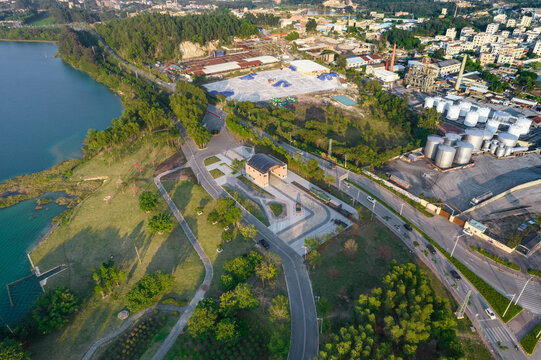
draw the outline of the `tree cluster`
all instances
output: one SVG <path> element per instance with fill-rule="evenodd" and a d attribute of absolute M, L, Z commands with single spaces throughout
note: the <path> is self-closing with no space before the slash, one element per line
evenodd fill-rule
<path fill-rule="evenodd" d="M 243 18 L 248 21 L 252 24 L 261 27 L 261 26 L 276 27 L 280 25 L 280 18 L 272 14 L 263 14 L 259 13 L 255 15 L 249 12 L 245 14 Z"/>
<path fill-rule="evenodd" d="M 146 191 L 145 191 L 141 193 L 139 197 L 138 202 L 140 209 L 146 212 L 155 210 L 158 204 L 158 194 L 154 192 Z"/>
<path fill-rule="evenodd" d="M 256 269 L 263 259 L 261 255 L 253 250 L 251 252 L 227 261 L 223 267 L 225 274 L 220 277 L 220 286 L 225 290 L 230 290 L 236 287 L 240 283 L 242 283 L 251 277 L 256 273 Z"/>
<path fill-rule="evenodd" d="M 36 328 L 43 334 L 47 334 L 56 329 L 60 329 L 68 320 L 69 315 L 78 310 L 79 301 L 74 293 L 70 289 L 63 287 L 59 287 L 43 296 L 39 297 L 31 310 L 32 318 L 34 320 Z"/>
<path fill-rule="evenodd" d="M 170 96 L 170 107 L 173 113 L 176 117 L 185 127 L 188 135 L 198 146 L 203 147 L 210 141 L 211 135 L 202 124 L 202 120 L 206 110 L 208 103 L 207 97 L 202 89 L 187 82 L 182 81 L 178 81 L 176 85 L 176 93 Z"/>
<path fill-rule="evenodd" d="M 151 305 L 155 298 L 170 288 L 174 282 L 174 277 L 166 272 L 159 270 L 151 274 L 145 274 L 126 295 L 125 300 L 125 304 L 130 311 L 130 312 L 134 313 Z"/>
<path fill-rule="evenodd" d="M 162 212 L 151 217 L 148 223 L 148 227 L 151 232 L 160 234 L 166 232 L 171 232 L 174 227 L 174 223 L 171 218 L 171 214 Z"/>
<path fill-rule="evenodd" d="M 31 358 L 28 352 L 25 351 L 21 343 L 15 340 L 16 339 L 6 338 L 0 342 L 0 360 L 30 360 Z"/>
<path fill-rule="evenodd" d="M 118 269 L 116 267 L 113 260 L 110 260 L 106 263 L 102 263 L 98 269 L 92 269 L 92 277 L 96 284 L 95 289 L 95 294 L 101 294 L 103 298 L 110 295 L 114 295 L 114 289 L 120 285 L 120 282 L 126 278 L 125 272 Z"/>
<path fill-rule="evenodd" d="M 456 339 L 455 322 L 447 300 L 443 300 L 435 295 L 426 278 L 416 266 L 412 263 L 403 265 L 394 265 L 388 275 L 383 279 L 381 287 L 375 289 L 368 295 L 360 295 L 357 304 L 353 323 L 330 335 L 328 340 L 321 348 L 318 359 L 410 359 L 415 358 L 418 351 L 422 351 L 424 357 L 433 358 L 460 359 L 464 354 Z M 427 344 L 432 341 L 436 342 L 435 349 Z"/>
<path fill-rule="evenodd" d="M 236 205 L 234 200 L 228 197 L 218 199 L 215 209 L 209 213 L 208 217 L 208 221 L 212 223 L 218 223 L 222 226 L 226 226 L 230 224 L 236 224 L 241 220 L 242 216 L 242 211 Z"/>
<path fill-rule="evenodd" d="M 399 47 L 407 50 L 411 50 L 417 48 L 421 43 L 421 41 L 413 35 L 411 31 L 399 29 L 393 27 L 392 29 L 384 33 L 384 39 L 392 44 L 396 44 L 398 48 Z"/>

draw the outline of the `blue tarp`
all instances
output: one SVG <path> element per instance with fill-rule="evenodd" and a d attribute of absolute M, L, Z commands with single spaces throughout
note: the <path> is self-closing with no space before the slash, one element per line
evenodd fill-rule
<path fill-rule="evenodd" d="M 292 71 L 296 71 L 297 69 L 294 65 L 290 65 L 289 67 Z"/>
<path fill-rule="evenodd" d="M 252 74 L 248 74 L 239 78 L 242 80 L 253 80 L 254 78 Z"/>
<path fill-rule="evenodd" d="M 333 72 L 329 73 L 325 73 L 318 76 L 318 79 L 323 80 L 331 80 L 335 77 L 338 77 L 338 74 Z"/>
<path fill-rule="evenodd" d="M 271 86 L 276 87 L 288 87 L 292 85 L 288 82 L 284 80 L 280 80 L 278 81 L 274 84 Z"/>
<path fill-rule="evenodd" d="M 211 95 L 215 96 L 219 94 L 226 96 L 224 97 L 229 97 L 235 94 L 234 93 L 233 91 L 227 91 L 229 90 L 223 91 L 219 91 L 221 92 L 214 90 L 210 92 L 211 94 Z"/>

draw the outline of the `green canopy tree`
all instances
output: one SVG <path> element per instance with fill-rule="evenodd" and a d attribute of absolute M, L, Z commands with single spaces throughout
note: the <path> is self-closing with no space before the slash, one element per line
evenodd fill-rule
<path fill-rule="evenodd" d="M 193 337 L 200 337 L 214 332 L 216 327 L 216 323 L 218 318 L 218 308 L 216 304 L 212 298 L 205 298 L 199 302 L 190 318 L 187 323 L 188 333 Z"/>
<path fill-rule="evenodd" d="M 272 303 L 269 309 L 270 317 L 271 321 L 289 320 L 290 315 L 289 312 L 289 302 L 287 297 L 283 295 L 279 295 L 272 299 Z"/>
<path fill-rule="evenodd" d="M 306 32 L 315 32 L 317 27 L 317 23 L 315 19 L 313 18 L 311 18 L 307 21 L 306 26 Z"/>
<path fill-rule="evenodd" d="M 0 342 L 0 360 L 31 360 L 29 353 L 24 350 L 21 343 L 13 339 L 7 338 Z"/>
<path fill-rule="evenodd" d="M 154 210 L 158 205 L 158 196 L 155 192 L 145 191 L 140 194 L 139 199 L 139 207 L 144 211 L 148 212 Z"/>
<path fill-rule="evenodd" d="M 234 340 L 238 339 L 240 333 L 238 332 L 236 321 L 232 319 L 226 318 L 219 321 L 216 326 L 216 338 L 217 340 L 225 343 L 234 341 Z"/>
<path fill-rule="evenodd" d="M 60 329 L 68 320 L 69 315 L 78 310 L 79 301 L 74 293 L 70 289 L 63 287 L 59 287 L 45 295 L 39 297 L 31 311 L 33 320 L 35 321 L 37 329 L 44 334 L 47 334 L 56 329 Z"/>
<path fill-rule="evenodd" d="M 155 215 L 149 220 L 148 227 L 151 232 L 156 233 L 160 233 L 169 232 L 173 230 L 174 224 L 171 218 L 171 214 L 165 213 L 160 213 Z"/>

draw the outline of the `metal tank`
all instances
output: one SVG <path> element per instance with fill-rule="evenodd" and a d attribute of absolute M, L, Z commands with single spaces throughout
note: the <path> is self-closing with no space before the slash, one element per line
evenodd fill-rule
<path fill-rule="evenodd" d="M 483 136 L 483 140 L 491 140 L 493 138 L 494 134 L 491 132 L 485 129 L 486 130 L 482 130 L 484 135 Z"/>
<path fill-rule="evenodd" d="M 468 129 L 465 131 L 466 135 L 466 139 L 465 141 L 473 145 L 475 150 L 476 149 L 480 149 L 482 144 L 484 135 L 484 131 L 483 130 L 475 129 Z"/>
<path fill-rule="evenodd" d="M 518 136 L 508 133 L 499 133 L 498 135 L 498 139 L 503 145 L 511 147 L 515 147 L 516 144 L 518 140 Z"/>
<path fill-rule="evenodd" d="M 459 106 L 455 105 L 451 105 L 448 110 L 446 117 L 449 120 L 456 120 L 458 119 L 460 114 L 460 110 Z"/>
<path fill-rule="evenodd" d="M 482 123 L 486 123 L 489 117 L 490 112 L 490 108 L 486 107 L 480 107 L 482 108 L 478 108 L 477 112 L 479 113 L 479 122 Z"/>
<path fill-rule="evenodd" d="M 493 155 L 495 153 L 497 148 L 498 148 L 499 142 L 498 140 L 493 140 L 490 145 L 489 150 Z"/>
<path fill-rule="evenodd" d="M 437 103 L 436 107 L 436 111 L 439 113 L 443 113 L 448 107 L 448 102 L 445 100 L 441 100 Z"/>
<path fill-rule="evenodd" d="M 450 146 L 454 146 L 457 142 L 461 140 L 461 135 L 455 133 L 451 133 L 451 132 L 446 134 L 444 140 L 444 144 Z"/>
<path fill-rule="evenodd" d="M 425 157 L 430 159 L 433 160 L 436 156 L 437 149 L 439 145 L 444 143 L 444 139 L 438 136 L 433 135 L 427 137 L 427 141 L 424 150 Z"/>
<path fill-rule="evenodd" d="M 519 135 L 525 135 L 529 133 L 532 120 L 525 117 L 521 117 L 520 119 L 519 117 L 515 123 L 515 125 L 516 125 L 521 128 L 521 134 Z"/>
<path fill-rule="evenodd" d="M 513 148 L 509 147 L 507 147 L 506 145 L 505 150 L 504 156 L 510 156 L 512 154 L 513 150 Z"/>
<path fill-rule="evenodd" d="M 463 142 L 461 141 L 457 143 L 456 153 L 454 159 L 454 163 L 461 165 L 467 164 L 469 163 L 474 149 L 473 145 L 467 142 Z"/>
<path fill-rule="evenodd" d="M 492 119 L 487 121 L 485 129 L 488 131 L 489 131 L 494 134 L 498 129 L 500 125 L 500 123 L 498 120 Z"/>
<path fill-rule="evenodd" d="M 512 152 L 514 153 L 527 151 L 530 148 L 526 147 L 514 147 L 513 149 L 512 147 Z"/>
<path fill-rule="evenodd" d="M 434 106 L 434 98 L 430 97 L 427 97 L 426 99 L 425 97 L 424 108 L 433 108 Z"/>
<path fill-rule="evenodd" d="M 522 134 L 522 127 L 521 129 L 520 125 L 514 124 L 509 126 L 508 133 L 509 133 L 518 137 Z"/>
<path fill-rule="evenodd" d="M 501 146 L 500 144 L 496 150 L 495 155 L 498 157 L 503 157 L 505 153 L 505 146 Z"/>
<path fill-rule="evenodd" d="M 474 127 L 476 126 L 479 119 L 479 115 L 477 112 L 473 111 L 469 111 L 468 113 L 467 111 L 466 117 L 464 123 L 464 125 L 470 127 Z"/>
<path fill-rule="evenodd" d="M 491 140 L 483 140 L 482 149 L 482 150 L 487 151 L 490 149 Z"/>
<path fill-rule="evenodd" d="M 501 111 L 496 111 L 493 115 L 492 119 L 500 122 L 501 123 L 508 123 L 510 120 L 511 116 L 509 113 Z"/>
<path fill-rule="evenodd" d="M 467 114 L 471 109 L 472 104 L 469 102 L 464 101 L 460 101 L 458 105 L 460 109 L 460 116 L 466 116 Z"/>
<path fill-rule="evenodd" d="M 435 164 L 439 167 L 443 169 L 451 167 L 455 156 L 456 150 L 455 148 L 450 146 L 444 145 L 439 145 L 438 148 L 435 161 Z"/>

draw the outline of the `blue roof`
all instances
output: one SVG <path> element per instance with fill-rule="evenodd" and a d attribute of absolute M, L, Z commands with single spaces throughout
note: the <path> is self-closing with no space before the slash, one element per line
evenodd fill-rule
<path fill-rule="evenodd" d="M 353 106 L 357 105 L 357 103 L 347 96 L 340 95 L 338 96 L 334 96 L 333 99 L 336 100 L 344 105 L 349 106 Z"/>

